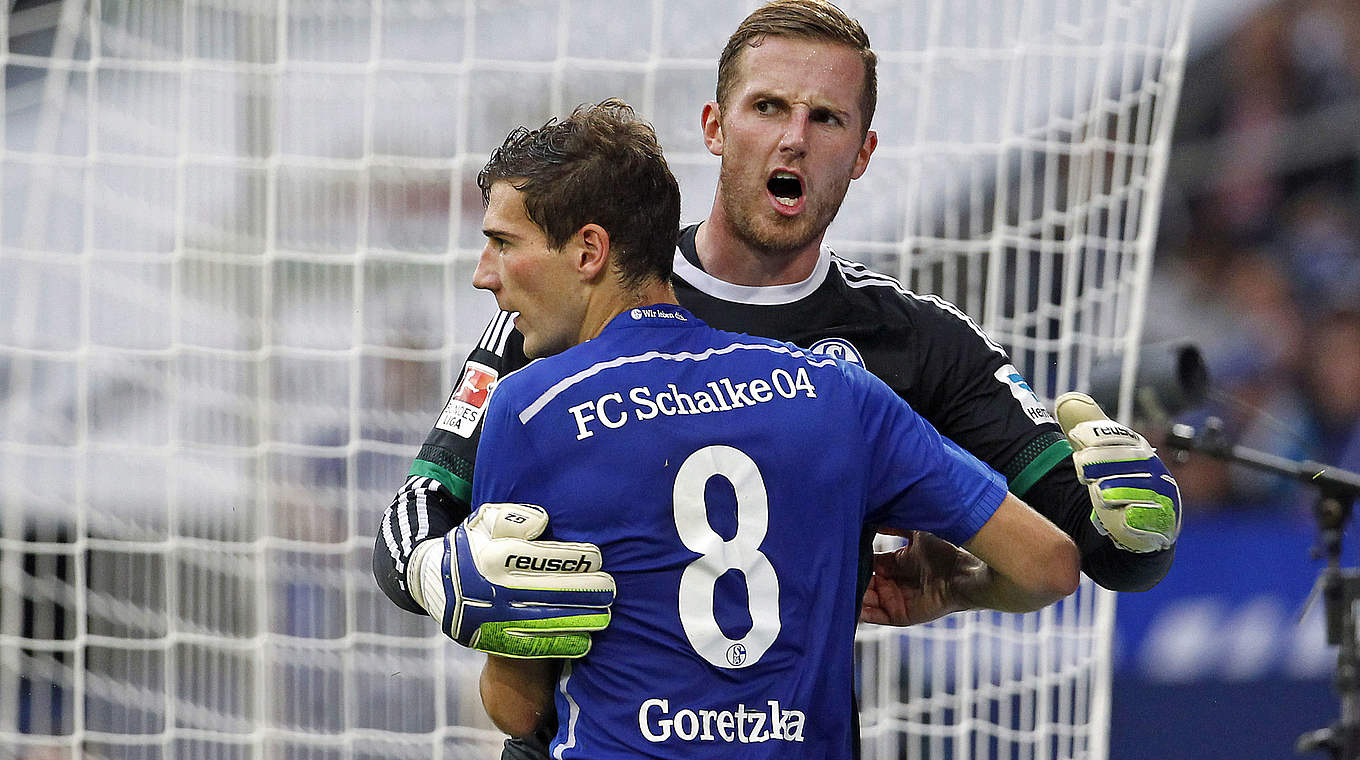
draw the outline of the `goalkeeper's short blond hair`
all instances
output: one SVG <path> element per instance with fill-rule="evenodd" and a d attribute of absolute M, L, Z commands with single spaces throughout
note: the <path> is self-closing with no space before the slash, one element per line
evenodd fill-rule
<path fill-rule="evenodd" d="M 744 19 L 730 37 L 719 58 L 716 94 L 717 103 L 724 107 L 740 73 L 741 54 L 747 47 L 758 47 L 766 37 L 783 36 L 847 46 L 858 53 L 864 65 L 864 79 L 859 101 L 863 130 L 867 133 L 876 109 L 877 90 L 876 55 L 871 48 L 868 35 L 860 24 L 835 5 L 824 0 L 774 0 L 757 9 Z"/>

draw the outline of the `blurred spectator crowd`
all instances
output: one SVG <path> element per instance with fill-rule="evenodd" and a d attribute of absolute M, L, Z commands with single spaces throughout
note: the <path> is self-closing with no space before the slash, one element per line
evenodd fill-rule
<path fill-rule="evenodd" d="M 1260 7 L 1218 45 L 1190 61 L 1176 129 L 1157 264 L 1149 296 L 1147 340 L 1190 340 L 1199 345 L 1209 366 L 1211 389 L 1206 407 L 1181 418 L 1194 425 L 1212 416 L 1222 419 L 1230 441 L 1279 456 L 1311 459 L 1360 472 L 1360 3 L 1355 0 L 1286 0 Z M 1273 475 L 1194 455 L 1175 468 L 1190 509 L 1187 514 L 1222 509 L 1274 509 L 1311 521 L 1312 490 Z"/>

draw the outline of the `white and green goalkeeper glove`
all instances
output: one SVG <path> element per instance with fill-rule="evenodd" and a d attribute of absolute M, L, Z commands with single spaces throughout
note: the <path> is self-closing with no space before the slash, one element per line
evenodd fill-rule
<path fill-rule="evenodd" d="M 416 546 L 407 569 L 408 587 L 414 599 L 440 624 L 443 632 L 458 643 L 484 652 L 512 658 L 578 658 L 590 650 L 590 633 L 607 627 L 616 587 L 611 576 L 603 571 L 599 547 L 585 542 L 534 541 L 547 527 L 548 513 L 536 505 L 488 502 L 441 539 L 429 539 Z"/>
<path fill-rule="evenodd" d="M 1088 487 L 1093 507 L 1091 519 L 1098 531 L 1127 551 L 1142 553 L 1164 550 L 1173 546 L 1180 529 L 1181 499 L 1177 483 L 1144 437 L 1126 426 L 1111 420 L 1088 395 L 1069 391 L 1055 402 L 1055 414 L 1074 451 L 1073 458 L 1079 480 Z"/>

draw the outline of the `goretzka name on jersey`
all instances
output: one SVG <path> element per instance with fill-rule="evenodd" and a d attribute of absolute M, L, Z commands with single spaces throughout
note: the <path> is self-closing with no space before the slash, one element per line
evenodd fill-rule
<path fill-rule="evenodd" d="M 681 708 L 672 714 L 670 700 L 652 697 L 641 704 L 638 711 L 638 726 L 647 742 L 657 743 L 669 740 L 672 736 L 682 741 L 761 743 L 769 741 L 802 742 L 806 717 L 804 711 L 782 708 L 777 700 L 768 700 L 768 712 L 750 708 L 740 703 L 735 710 Z"/>

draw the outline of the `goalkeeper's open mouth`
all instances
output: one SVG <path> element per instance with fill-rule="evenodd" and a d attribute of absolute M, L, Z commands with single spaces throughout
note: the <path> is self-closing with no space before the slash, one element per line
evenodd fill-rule
<path fill-rule="evenodd" d="M 795 172 L 785 169 L 778 169 L 771 173 L 766 183 L 766 187 L 776 211 L 786 215 L 795 215 L 800 212 L 805 204 L 805 197 L 802 177 Z"/>

